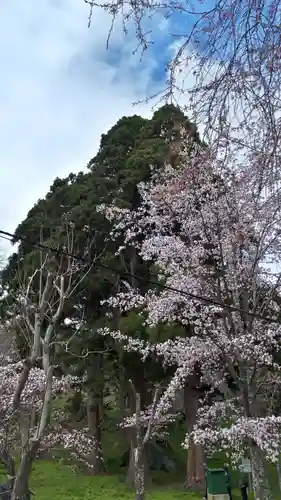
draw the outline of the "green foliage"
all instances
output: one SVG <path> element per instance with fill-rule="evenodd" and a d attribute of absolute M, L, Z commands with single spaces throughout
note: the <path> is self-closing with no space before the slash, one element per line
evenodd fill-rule
<path fill-rule="evenodd" d="M 100 377 L 92 369 L 96 362 L 95 356 L 85 356 L 86 351 L 105 352 L 100 370 L 107 377 L 118 378 L 120 370 L 125 370 L 124 377 L 131 378 L 142 387 L 143 392 L 147 391 L 144 380 L 163 380 L 170 374 L 164 372 L 160 365 L 151 358 L 143 365 L 138 355 L 125 353 L 108 338 L 100 338 L 96 333 L 99 327 L 109 325 L 114 328 L 118 327 L 125 333 L 152 341 L 166 339 L 170 336 L 185 334 L 177 328 L 159 327 L 153 330 L 143 327 L 143 318 L 136 314 L 114 318 L 110 322 L 105 315 L 106 308 L 100 302 L 122 289 L 121 279 L 125 271 L 127 281 L 133 283 L 132 273 L 140 276 L 137 285 L 144 292 L 150 287 L 149 280 L 158 281 L 152 265 L 135 258 L 131 249 L 120 258 L 115 255 L 119 242 L 112 241 L 110 234 L 112 225 L 97 208 L 101 204 L 115 204 L 131 208 L 137 206 L 140 201 L 136 184 L 149 178 L 151 166 L 155 169 L 161 168 L 168 157 L 170 143 L 179 139 L 179 125 L 184 126 L 196 141 L 200 139 L 195 128 L 178 108 L 172 105 L 166 105 L 156 111 L 150 121 L 137 115 L 121 118 L 106 134 L 102 135 L 98 154 L 88 163 L 88 173 L 69 174 L 65 179 L 56 178 L 44 199 L 39 200 L 29 212 L 26 218 L 16 229 L 14 243 L 22 236 L 29 242 L 21 241 L 17 252 L 11 256 L 2 276 L 4 285 L 9 291 L 2 315 L 11 306 L 21 284 L 40 264 L 46 253 L 33 247 L 39 242 L 49 246 L 69 251 L 83 258 L 98 260 L 67 302 L 61 317 L 60 334 L 61 340 L 73 339 L 67 354 L 64 349 L 57 350 L 56 355 L 63 370 L 72 372 L 80 376 L 87 372 L 89 378 L 96 379 Z M 72 317 L 83 321 L 83 327 L 73 336 L 73 327 L 64 325 L 65 317 Z M 28 355 L 25 337 L 19 329 L 17 337 L 22 356 Z M 60 259 L 57 254 L 52 265 L 59 266 Z"/>

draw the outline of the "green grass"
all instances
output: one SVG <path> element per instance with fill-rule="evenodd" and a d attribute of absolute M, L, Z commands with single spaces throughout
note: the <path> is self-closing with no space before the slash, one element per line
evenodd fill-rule
<path fill-rule="evenodd" d="M 31 488 L 36 494 L 36 500 L 120 500 L 132 500 L 134 497 L 134 493 L 126 488 L 126 487 L 118 477 L 107 475 L 96 477 L 89 476 L 74 472 L 71 468 L 56 461 L 37 461 L 34 467 L 31 480 Z M 193 494 L 184 491 L 159 488 L 148 491 L 147 500 L 196 500 L 201 498 Z"/>
<path fill-rule="evenodd" d="M 36 500 L 130 500 L 134 499 L 134 492 L 129 490 L 118 476 L 105 475 L 96 477 L 82 474 L 63 464 L 58 461 L 37 461 L 34 466 L 31 479 L 31 488 L 36 495 Z M 146 500 L 200 500 L 202 497 L 184 490 L 178 485 L 166 487 L 163 485 L 150 489 L 147 493 Z M 233 492 L 233 500 L 241 499 L 241 494 L 237 490 Z M 249 500 L 253 498 L 250 494 Z"/>

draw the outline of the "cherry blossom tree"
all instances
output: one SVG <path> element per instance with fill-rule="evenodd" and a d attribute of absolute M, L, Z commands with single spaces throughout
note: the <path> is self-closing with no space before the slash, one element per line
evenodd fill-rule
<path fill-rule="evenodd" d="M 258 500 L 271 499 L 271 494 L 265 469 L 265 460 L 276 462 L 279 456 L 281 418 L 272 399 L 268 396 L 267 388 L 272 386 L 275 394 L 279 394 L 280 380 L 280 365 L 278 357 L 281 333 L 279 319 L 280 276 L 278 269 L 280 262 L 280 186 L 272 183 L 272 176 L 262 176 L 271 156 L 255 153 L 244 154 L 243 160 L 231 150 L 225 156 L 225 148 L 219 149 L 217 142 L 213 148 L 199 148 L 190 155 L 189 144 L 183 130 L 181 161 L 175 168 L 166 163 L 162 170 L 152 173 L 151 182 L 138 186 L 143 204 L 133 212 L 120 211 L 117 207 L 103 207 L 108 216 L 117 218 L 112 236 L 125 238 L 119 252 L 130 246 L 135 247 L 143 259 L 154 263 L 158 270 L 159 284 L 144 295 L 129 287 L 110 300 L 109 305 L 126 310 L 134 309 L 147 313 L 146 324 L 152 327 L 160 323 L 185 325 L 187 329 L 187 335 L 156 344 L 151 344 L 104 329 L 100 333 L 109 334 L 123 342 L 126 349 L 138 351 L 145 358 L 152 351 L 164 360 L 164 365 L 177 365 L 175 374 L 156 407 L 154 419 L 159 418 L 168 411 L 178 389 L 183 387 L 188 377 L 199 374 L 200 383 L 210 387 L 209 393 L 201 398 L 197 413 L 196 423 L 187 435 L 184 446 L 201 445 L 209 453 L 220 448 L 228 452 L 235 463 L 248 453 L 252 461 L 255 494 Z"/>
<path fill-rule="evenodd" d="M 88 428 L 77 430 L 65 424 L 66 416 L 63 409 L 49 411 L 47 425 L 45 421 L 46 387 L 48 383 L 44 370 L 36 367 L 31 368 L 27 381 L 21 395 L 19 407 L 15 409 L 14 404 L 14 396 L 20 381 L 24 365 L 22 361 L 2 365 L 0 369 L 1 378 L 0 387 L 1 414 L 0 437 L 0 457 L 6 467 L 14 497 L 16 489 L 18 495 L 26 495 L 29 490 L 28 481 L 34 459 L 42 452 L 51 451 L 55 447 L 62 447 L 68 450 L 72 458 L 89 466 L 88 458 L 95 448 L 95 441 Z M 61 396 L 68 395 L 79 388 L 80 380 L 72 376 L 62 376 L 61 378 L 53 377 L 51 391 L 50 402 Z M 21 455 L 21 463 L 16 473 L 13 457 L 16 453 Z"/>
<path fill-rule="evenodd" d="M 13 483 L 12 499 L 25 499 L 28 492 L 28 484 L 33 462 L 42 446 L 50 446 L 58 442 L 71 449 L 76 443 L 77 453 L 86 460 L 88 455 L 95 450 L 95 440 L 88 435 L 86 429 L 85 436 L 66 428 L 60 420 L 54 429 L 50 429 L 50 421 L 53 397 L 59 392 L 67 392 L 70 388 L 70 379 L 66 376 L 56 379 L 56 357 L 57 347 L 68 346 L 70 338 L 63 342 L 59 336 L 60 324 L 67 307 L 71 304 L 72 296 L 90 270 L 92 265 L 85 265 L 72 256 L 75 251 L 75 236 L 73 224 L 67 223 L 67 240 L 68 244 L 65 248 L 65 253 L 58 256 L 53 252 L 34 252 L 32 256 L 32 264 L 25 278 L 18 276 L 18 288 L 9 290 L 8 296 L 14 300 L 8 302 L 5 327 L 11 330 L 16 329 L 24 337 L 28 352 L 27 358 L 18 363 L 1 367 L 0 402 L 7 439 L 15 438 L 11 429 L 20 434 L 21 444 L 20 450 L 21 461 Z"/>
<path fill-rule="evenodd" d="M 275 178 L 280 176 L 275 162 L 278 158 L 278 152 L 280 121 L 280 51 L 281 47 L 280 28 L 280 0 L 270 0 L 266 2 L 243 0 L 215 0 L 211 3 L 203 0 L 144 1 L 102 0 L 84 0 L 89 9 L 89 23 L 95 8 L 101 8 L 107 12 L 112 19 L 112 24 L 107 42 L 109 44 L 113 30 L 123 29 L 124 35 L 129 37 L 136 36 L 136 44 L 143 58 L 151 45 L 158 42 L 159 24 L 163 26 L 162 36 L 166 37 L 170 46 L 167 52 L 167 62 L 163 68 L 168 78 L 156 95 L 143 97 L 173 101 L 186 109 L 193 121 L 204 124 L 201 128 L 207 141 L 223 138 L 228 142 L 228 148 L 233 145 L 247 151 L 258 151 L 262 154 L 271 154 L 271 160 L 262 166 Z"/>

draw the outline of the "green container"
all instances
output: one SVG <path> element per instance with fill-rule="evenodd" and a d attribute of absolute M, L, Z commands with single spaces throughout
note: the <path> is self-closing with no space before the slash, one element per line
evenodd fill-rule
<path fill-rule="evenodd" d="M 227 480 L 226 473 L 224 469 L 208 469 L 207 474 L 207 483 L 208 493 L 213 495 L 220 494 L 226 494 L 228 493 L 227 486 Z"/>

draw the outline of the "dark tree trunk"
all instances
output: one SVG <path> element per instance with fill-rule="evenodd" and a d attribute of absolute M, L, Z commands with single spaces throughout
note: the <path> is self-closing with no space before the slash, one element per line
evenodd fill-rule
<path fill-rule="evenodd" d="M 120 417 L 120 421 L 122 421 L 127 417 L 131 416 L 130 399 L 130 386 L 123 376 L 120 381 L 119 390 L 119 401 Z M 121 427 L 119 430 L 122 441 L 128 445 L 128 448 L 130 445 L 130 431 L 125 427 Z"/>
<path fill-rule="evenodd" d="M 99 474 L 105 471 L 102 449 L 102 425 L 103 403 L 104 382 L 103 373 L 103 360 L 101 354 L 95 354 L 91 359 L 91 364 L 88 370 L 88 389 L 87 412 L 88 427 L 95 440 L 95 448 L 90 457 L 88 457 L 91 466 L 90 470 L 92 474 Z"/>
<path fill-rule="evenodd" d="M 39 448 L 40 442 L 35 440 L 31 445 L 24 450 L 21 457 L 20 465 L 15 478 L 12 491 L 11 500 L 29 500 L 30 496 L 29 489 L 29 481 L 32 470 L 33 462 L 35 458 Z"/>
<path fill-rule="evenodd" d="M 186 486 L 192 490 L 199 491 L 204 491 L 205 487 L 204 453 L 202 446 L 197 445 L 191 440 L 189 447 L 187 461 L 187 469 Z M 199 405 L 200 392 L 196 388 L 197 377 L 193 376 L 188 379 L 184 389 L 184 403 L 185 417 L 188 433 L 191 433 L 196 422 L 196 417 Z"/>
<path fill-rule="evenodd" d="M 95 475 L 103 473 L 105 470 L 103 457 L 102 450 L 102 431 L 101 427 L 102 423 L 101 412 L 102 398 L 98 397 L 91 389 L 88 392 L 87 417 L 89 430 L 90 430 L 95 439 L 95 448 L 89 459 L 91 465 L 90 472 Z"/>
<path fill-rule="evenodd" d="M 130 488 L 134 488 L 135 482 L 135 468 L 134 449 L 135 449 L 134 442 L 136 440 L 132 440 L 130 447 L 129 463 L 126 478 L 126 485 Z"/>

